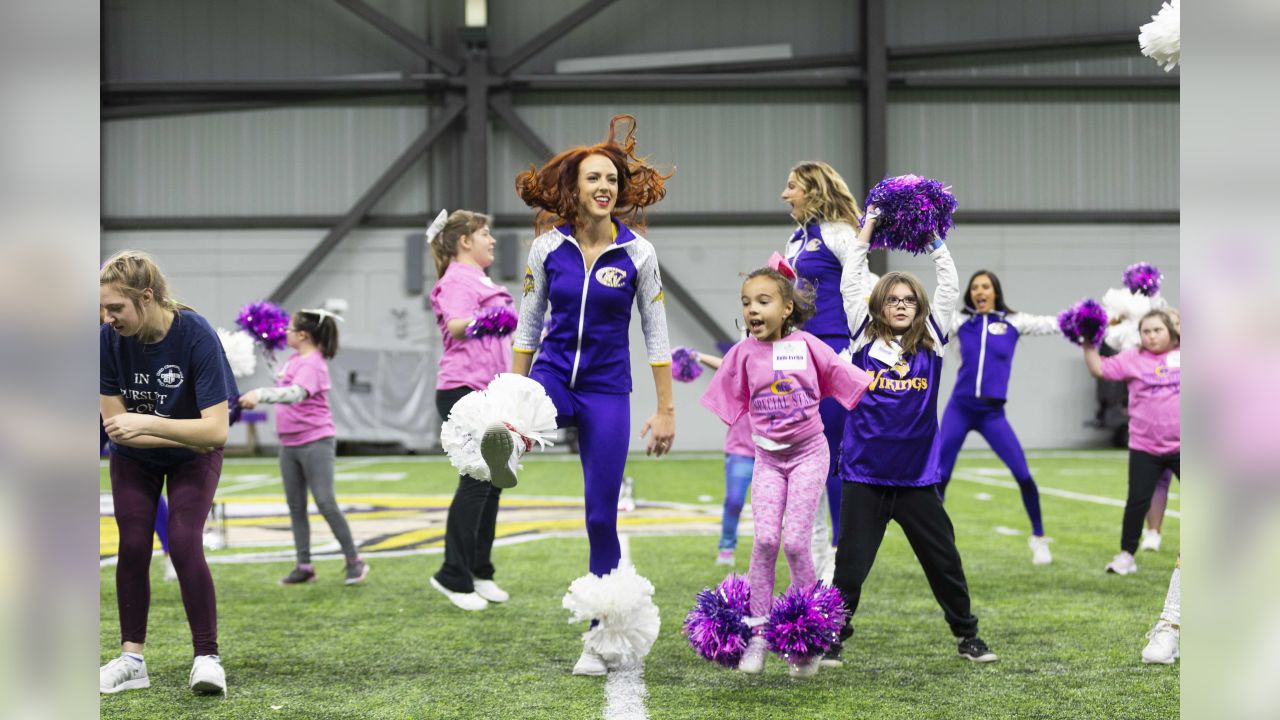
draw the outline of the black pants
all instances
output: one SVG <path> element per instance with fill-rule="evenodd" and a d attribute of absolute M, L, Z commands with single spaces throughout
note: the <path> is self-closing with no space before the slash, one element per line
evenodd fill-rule
<path fill-rule="evenodd" d="M 462 475 L 449 509 L 446 524 L 444 563 L 434 577 L 441 585 L 454 592 L 469 593 L 474 591 L 473 579 L 493 580 L 495 570 L 490 558 L 494 537 L 501 490 L 490 483 Z M 467 386 L 436 391 L 436 405 L 441 420 L 447 419 L 455 403 L 471 391 Z"/>
<path fill-rule="evenodd" d="M 1156 455 L 1136 450 L 1130 449 L 1129 466 L 1128 495 L 1123 517 L 1121 539 L 1121 549 L 1132 554 L 1137 551 L 1144 519 L 1150 508 L 1153 494 L 1161 476 L 1166 469 L 1171 470 L 1180 479 L 1180 452 L 1167 455 Z"/>
<path fill-rule="evenodd" d="M 972 637 L 977 634 L 978 620 L 970 612 L 970 598 L 951 522 L 944 508 L 936 486 L 905 488 L 847 482 L 842 485 L 841 522 L 835 564 L 834 585 L 844 594 L 849 619 L 841 633 L 842 641 L 852 634 L 852 617 L 858 607 L 863 585 L 870 571 L 890 520 L 896 521 L 903 530 L 921 566 L 950 627 L 956 637 Z"/>

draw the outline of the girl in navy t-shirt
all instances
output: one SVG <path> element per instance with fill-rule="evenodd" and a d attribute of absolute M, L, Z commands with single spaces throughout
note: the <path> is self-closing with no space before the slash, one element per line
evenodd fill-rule
<path fill-rule="evenodd" d="M 228 398 L 236 393 L 234 380 L 217 335 L 204 317 L 170 299 L 165 279 L 152 259 L 144 253 L 124 250 L 109 258 L 100 272 L 100 304 L 106 320 L 100 331 L 100 410 L 111 445 L 109 468 L 119 544 L 116 584 L 121 630 L 122 653 L 100 669 L 100 692 L 107 693 L 150 687 L 143 655 L 150 596 L 149 571 L 158 499 L 167 484 L 170 509 L 168 528 L 171 554 L 192 633 L 195 657 L 189 680 L 193 692 L 226 692 L 226 680 L 218 654 L 214 584 L 203 554 L 202 535 L 220 474 L 228 427 Z"/>

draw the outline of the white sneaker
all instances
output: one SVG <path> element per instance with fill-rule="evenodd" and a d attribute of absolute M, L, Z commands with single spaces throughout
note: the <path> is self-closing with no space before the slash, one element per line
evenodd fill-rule
<path fill-rule="evenodd" d="M 811 677 L 817 674 L 820 666 L 821 656 L 819 656 L 802 663 L 789 664 L 789 675 L 794 678 L 804 678 Z"/>
<path fill-rule="evenodd" d="M 607 666 L 603 659 L 597 653 L 585 648 L 573 668 L 572 675 L 593 676 L 602 676 L 607 674 Z"/>
<path fill-rule="evenodd" d="M 474 592 L 486 601 L 494 603 L 502 603 L 507 601 L 511 598 L 508 593 L 497 585 L 493 580 L 485 580 L 477 579 L 473 582 L 474 588 Z"/>
<path fill-rule="evenodd" d="M 743 656 L 740 661 L 737 669 L 743 673 L 752 674 L 758 674 L 762 672 L 766 653 L 766 644 L 764 638 L 754 634 L 749 641 Z"/>
<path fill-rule="evenodd" d="M 176 569 L 173 564 L 171 557 L 165 554 L 165 566 L 163 579 L 168 582 L 177 581 L 177 576 Z"/>
<path fill-rule="evenodd" d="M 1029 537 L 1028 543 L 1033 555 L 1032 561 L 1034 565 L 1049 565 L 1052 561 L 1052 555 L 1049 548 L 1049 539 L 1044 536 L 1033 536 Z"/>
<path fill-rule="evenodd" d="M 1139 551 L 1147 551 L 1158 552 L 1161 545 L 1161 535 L 1159 531 L 1148 529 L 1144 529 L 1142 539 L 1139 547 Z"/>
<path fill-rule="evenodd" d="M 201 655 L 195 657 L 189 679 L 191 691 L 202 694 L 226 693 L 226 680 L 225 673 L 218 655 Z"/>
<path fill-rule="evenodd" d="M 490 472 L 491 483 L 497 488 L 504 489 L 514 487 L 517 483 L 518 460 L 521 453 L 517 451 L 517 446 L 523 451 L 524 441 L 518 442 L 512 437 L 514 433 L 502 423 L 496 423 L 488 428 L 481 440 L 481 454 Z"/>
<path fill-rule="evenodd" d="M 1113 557 L 1113 559 L 1106 567 L 1106 572 L 1122 575 L 1136 573 L 1138 569 L 1136 562 L 1132 554 L 1122 551 Z"/>
<path fill-rule="evenodd" d="M 486 609 L 489 603 L 486 599 L 475 592 L 469 593 L 460 593 L 452 591 L 446 588 L 433 577 L 430 577 L 430 585 L 447 597 L 454 605 L 461 609 L 471 611 L 478 611 Z"/>
<path fill-rule="evenodd" d="M 1173 626 L 1166 621 L 1160 620 L 1146 636 L 1149 640 L 1141 655 L 1142 663 L 1153 664 L 1172 664 L 1179 656 L 1179 628 Z"/>
<path fill-rule="evenodd" d="M 717 557 L 715 563 L 716 565 L 733 566 L 735 562 L 735 552 L 731 549 L 724 549 L 718 551 Z"/>
<path fill-rule="evenodd" d="M 149 688 L 150 684 L 145 662 L 121 655 L 100 668 L 100 693 L 107 694 L 112 694 L 127 690 Z"/>

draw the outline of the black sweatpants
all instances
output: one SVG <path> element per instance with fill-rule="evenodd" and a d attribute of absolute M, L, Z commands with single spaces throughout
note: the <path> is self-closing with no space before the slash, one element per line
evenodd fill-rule
<path fill-rule="evenodd" d="M 849 616 L 841 633 L 842 640 L 852 635 L 852 618 L 859 604 L 863 585 L 870 571 L 890 520 L 896 521 L 903 530 L 954 635 L 961 638 L 977 636 L 978 620 L 970 611 L 970 599 L 952 524 L 944 509 L 936 485 L 921 487 L 897 487 L 845 482 L 842 489 L 841 520 L 835 563 L 834 585 L 843 593 Z"/>
<path fill-rule="evenodd" d="M 434 578 L 444 587 L 454 592 L 469 593 L 474 591 L 473 579 L 492 580 L 495 572 L 491 557 L 501 490 L 488 482 L 461 475 L 447 516 L 444 561 Z M 442 422 L 447 418 L 455 403 L 473 390 L 464 386 L 436 391 L 436 406 Z"/>
<path fill-rule="evenodd" d="M 1166 469 L 1170 470 L 1180 479 L 1180 452 L 1164 455 L 1156 455 L 1142 451 L 1129 449 L 1128 494 L 1122 522 L 1121 549 L 1132 554 L 1137 552 L 1144 519 L 1150 508 L 1153 494 L 1161 476 Z"/>

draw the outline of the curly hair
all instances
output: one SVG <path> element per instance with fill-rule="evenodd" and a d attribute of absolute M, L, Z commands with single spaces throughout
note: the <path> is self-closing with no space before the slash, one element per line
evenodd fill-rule
<path fill-rule="evenodd" d="M 863 214 L 846 182 L 832 166 L 823 161 L 803 161 L 794 166 L 791 171 L 795 176 L 807 199 L 805 210 L 809 220 L 844 222 L 856 228 L 861 228 Z"/>
<path fill-rule="evenodd" d="M 516 193 L 530 207 L 540 208 L 535 219 L 535 231 L 540 234 L 558 224 L 565 223 L 576 226 L 578 215 L 577 190 L 579 167 L 583 160 L 592 155 L 603 155 L 611 161 L 618 172 L 619 192 L 612 216 L 641 231 L 645 227 L 643 209 L 660 201 L 666 195 L 665 183 L 674 173 L 664 175 L 635 154 L 635 138 L 636 122 L 634 116 L 622 114 L 612 117 L 605 141 L 594 145 L 574 147 L 558 154 L 539 168 L 531 164 L 530 169 L 518 174 L 515 180 Z M 626 122 L 629 126 L 621 141 L 617 139 L 620 124 Z"/>
<path fill-rule="evenodd" d="M 793 282 L 773 268 L 763 267 L 749 273 L 744 280 L 744 288 L 747 281 L 759 277 L 764 277 L 774 280 L 778 287 L 783 303 L 790 302 L 794 305 L 792 312 L 783 319 L 782 337 L 802 328 L 804 324 L 816 314 L 815 289 L 804 280 Z"/>

